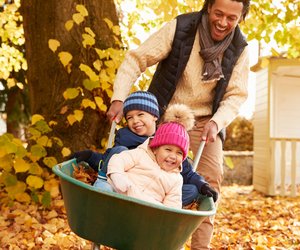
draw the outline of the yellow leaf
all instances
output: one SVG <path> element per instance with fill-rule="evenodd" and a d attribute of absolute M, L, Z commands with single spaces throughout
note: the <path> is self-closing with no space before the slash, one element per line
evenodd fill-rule
<path fill-rule="evenodd" d="M 109 61 L 105 61 L 104 63 L 107 67 L 111 68 L 115 68 L 115 65 L 113 60 L 107 60 Z"/>
<path fill-rule="evenodd" d="M 61 152 L 64 158 L 65 157 L 66 157 L 70 155 L 71 153 L 70 149 L 65 147 L 64 146 Z"/>
<path fill-rule="evenodd" d="M 26 162 L 26 161 L 21 158 L 17 158 L 14 163 L 14 168 L 16 173 L 23 173 L 29 170 L 30 168 L 30 164 Z"/>
<path fill-rule="evenodd" d="M 49 39 L 48 41 L 48 45 L 50 49 L 54 52 L 55 52 L 60 45 L 60 42 L 58 40 L 54 39 Z"/>
<path fill-rule="evenodd" d="M 83 116 L 83 112 L 80 110 L 75 110 L 74 113 L 75 119 L 80 122 L 82 120 Z"/>
<path fill-rule="evenodd" d="M 30 168 L 28 172 L 33 175 L 38 175 L 38 176 L 42 175 L 43 171 L 43 170 L 39 165 L 39 164 L 35 162 L 36 163 L 31 163 L 30 166 Z"/>
<path fill-rule="evenodd" d="M 107 18 L 105 18 L 103 19 L 108 26 L 110 30 L 113 26 L 113 25 L 112 21 Z"/>
<path fill-rule="evenodd" d="M 100 59 L 107 58 L 108 58 L 107 52 L 105 50 L 97 49 L 98 48 L 95 49 Z"/>
<path fill-rule="evenodd" d="M 82 102 L 82 106 L 85 108 L 89 107 L 93 109 L 97 108 L 96 107 L 95 103 L 92 101 L 88 99 L 83 99 Z"/>
<path fill-rule="evenodd" d="M 96 70 L 100 71 L 102 66 L 102 61 L 98 60 L 94 61 L 93 65 Z"/>
<path fill-rule="evenodd" d="M 114 34 L 118 36 L 119 34 L 120 36 L 120 27 L 116 25 L 112 27 L 112 30 Z"/>
<path fill-rule="evenodd" d="M 225 156 L 224 159 L 226 166 L 231 169 L 234 169 L 234 164 L 231 157 Z"/>
<path fill-rule="evenodd" d="M 140 45 L 141 43 L 141 42 L 138 38 L 134 37 L 132 40 L 132 42 L 136 44 L 136 45 Z"/>
<path fill-rule="evenodd" d="M 82 21 L 83 23 L 84 19 L 83 15 L 79 14 L 81 13 L 76 13 L 74 14 L 73 14 L 72 18 L 77 25 L 79 25 Z"/>
<path fill-rule="evenodd" d="M 67 31 L 70 31 L 72 28 L 74 24 L 74 21 L 73 20 L 69 20 L 65 23 L 65 27 Z"/>
<path fill-rule="evenodd" d="M 42 146 L 48 147 L 52 147 L 52 143 L 50 139 L 46 136 L 44 135 L 45 136 L 40 136 L 42 137 L 38 138 L 37 143 Z"/>
<path fill-rule="evenodd" d="M 45 181 L 44 185 L 44 189 L 49 192 L 50 192 L 51 197 L 56 197 L 58 196 L 60 192 L 59 191 L 59 184 L 58 180 L 54 179 L 52 179 L 48 181 Z"/>
<path fill-rule="evenodd" d="M 43 163 L 49 167 L 50 168 L 51 168 L 58 163 L 57 162 L 57 161 L 55 157 L 46 157 L 43 159 Z"/>
<path fill-rule="evenodd" d="M 17 82 L 16 85 L 18 88 L 23 90 L 24 89 L 24 85 L 20 82 Z"/>
<path fill-rule="evenodd" d="M 36 188 L 34 189 L 38 189 L 42 187 L 44 183 L 43 179 L 37 176 L 31 175 L 29 175 L 26 179 L 26 183 L 31 187 Z"/>
<path fill-rule="evenodd" d="M 88 27 L 85 27 L 85 32 L 87 32 L 90 36 L 95 37 L 95 33 Z"/>
<path fill-rule="evenodd" d="M 86 79 L 83 81 L 83 85 L 87 90 L 91 91 L 95 88 L 99 88 L 100 86 L 100 85 L 99 81 L 92 81 L 88 79 Z"/>
<path fill-rule="evenodd" d="M 24 182 L 18 181 L 16 184 L 11 186 L 5 187 L 5 189 L 10 197 L 14 198 L 16 194 L 19 194 L 25 192 L 26 188 L 26 184 Z"/>
<path fill-rule="evenodd" d="M 31 118 L 31 124 L 33 125 L 37 122 L 41 120 L 44 120 L 44 117 L 38 114 L 34 114 Z"/>
<path fill-rule="evenodd" d="M 83 39 L 82 43 L 85 49 L 87 46 L 87 45 L 91 46 L 95 44 L 95 40 L 91 35 L 87 34 L 82 34 Z"/>
<path fill-rule="evenodd" d="M 7 85 L 9 89 L 15 86 L 16 84 L 16 80 L 12 78 L 8 78 L 7 81 Z"/>
<path fill-rule="evenodd" d="M 106 92 L 109 98 L 110 97 L 111 98 L 113 94 L 113 91 L 110 89 L 105 89 Z"/>
<path fill-rule="evenodd" d="M 105 90 L 111 87 L 111 84 L 110 84 L 106 82 L 102 82 L 101 86 L 103 90 Z"/>
<path fill-rule="evenodd" d="M 67 119 L 69 123 L 71 126 L 77 121 L 74 115 L 72 114 L 71 114 L 67 116 Z"/>
<path fill-rule="evenodd" d="M 77 6 L 76 4 L 76 10 L 83 16 L 88 16 L 88 12 L 84 5 L 82 5 L 78 4 Z"/>
<path fill-rule="evenodd" d="M 79 67 L 81 71 L 82 71 L 89 77 L 91 81 L 99 81 L 99 76 L 87 65 L 81 63 Z"/>
<path fill-rule="evenodd" d="M 49 126 L 54 126 L 58 124 L 56 121 L 51 120 L 49 123 Z"/>
<path fill-rule="evenodd" d="M 96 103 L 98 107 L 101 111 L 106 112 L 107 111 L 107 107 L 104 103 L 103 105 L 103 99 L 99 97 L 95 96 L 97 97 L 94 98 Z"/>
<path fill-rule="evenodd" d="M 15 195 L 15 199 L 20 202 L 27 203 L 29 203 L 31 200 L 31 198 L 27 193 L 23 192 L 24 193 L 19 193 Z"/>
<path fill-rule="evenodd" d="M 67 66 L 72 59 L 72 55 L 68 52 L 65 52 L 63 51 L 58 54 L 60 60 L 63 65 L 63 66 Z"/>
<path fill-rule="evenodd" d="M 66 100 L 68 99 L 72 99 L 76 98 L 79 94 L 80 93 L 78 89 L 76 88 L 68 88 L 68 89 L 64 91 L 63 95 Z"/>

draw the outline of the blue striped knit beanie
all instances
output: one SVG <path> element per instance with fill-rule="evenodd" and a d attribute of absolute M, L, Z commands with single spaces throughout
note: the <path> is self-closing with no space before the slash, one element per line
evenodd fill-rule
<path fill-rule="evenodd" d="M 159 118 L 159 109 L 158 102 L 156 98 L 152 93 L 145 91 L 137 91 L 126 97 L 128 98 L 124 101 L 123 108 L 123 112 L 126 117 L 126 113 L 132 110 L 141 110 L 149 113 L 153 115 L 158 118 Z"/>

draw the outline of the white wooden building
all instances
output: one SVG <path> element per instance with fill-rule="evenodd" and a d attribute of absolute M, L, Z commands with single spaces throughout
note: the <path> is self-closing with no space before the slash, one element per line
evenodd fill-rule
<path fill-rule="evenodd" d="M 300 177 L 300 60 L 280 58 L 277 57 L 260 59 L 259 63 L 251 69 L 256 72 L 256 102 L 253 122 L 254 124 L 254 147 L 253 170 L 253 184 L 255 189 L 269 195 L 283 195 L 294 196 L 299 195 Z"/>

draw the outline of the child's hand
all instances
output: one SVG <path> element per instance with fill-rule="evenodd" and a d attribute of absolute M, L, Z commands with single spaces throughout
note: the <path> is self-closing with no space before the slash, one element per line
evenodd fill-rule
<path fill-rule="evenodd" d="M 201 188 L 201 194 L 204 195 L 205 195 L 209 197 L 213 197 L 214 202 L 216 202 L 218 198 L 218 193 L 207 183 L 205 183 Z"/>
<path fill-rule="evenodd" d="M 93 151 L 89 150 L 82 150 L 84 151 L 79 151 L 74 153 L 70 158 L 70 159 L 75 158 L 76 158 L 77 163 L 82 162 L 82 161 L 87 162 L 87 161 L 92 155 Z"/>
<path fill-rule="evenodd" d="M 130 186 L 130 183 L 128 179 L 124 174 L 118 173 L 112 173 L 111 175 L 110 173 L 110 178 L 113 184 L 113 186 L 118 193 L 126 193 L 128 190 Z"/>

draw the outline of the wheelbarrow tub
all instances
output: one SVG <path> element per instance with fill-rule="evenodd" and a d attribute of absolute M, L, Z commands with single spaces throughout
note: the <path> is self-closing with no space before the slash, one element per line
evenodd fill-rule
<path fill-rule="evenodd" d="M 154 204 L 123 195 L 99 190 L 92 186 L 79 181 L 72 177 L 73 168 L 72 164 L 76 165 L 76 161 L 73 159 L 68 161 L 61 163 L 53 167 L 53 172 L 59 176 L 63 198 L 66 210 L 68 222 L 71 229 L 74 233 L 83 238 L 92 242 L 118 249 L 139 250 L 156 250 L 160 249 L 165 250 L 171 250 L 180 249 L 189 237 L 202 221 L 207 217 L 215 214 L 215 207 L 212 198 L 204 197 L 200 207 L 198 211 L 171 208 Z"/>

